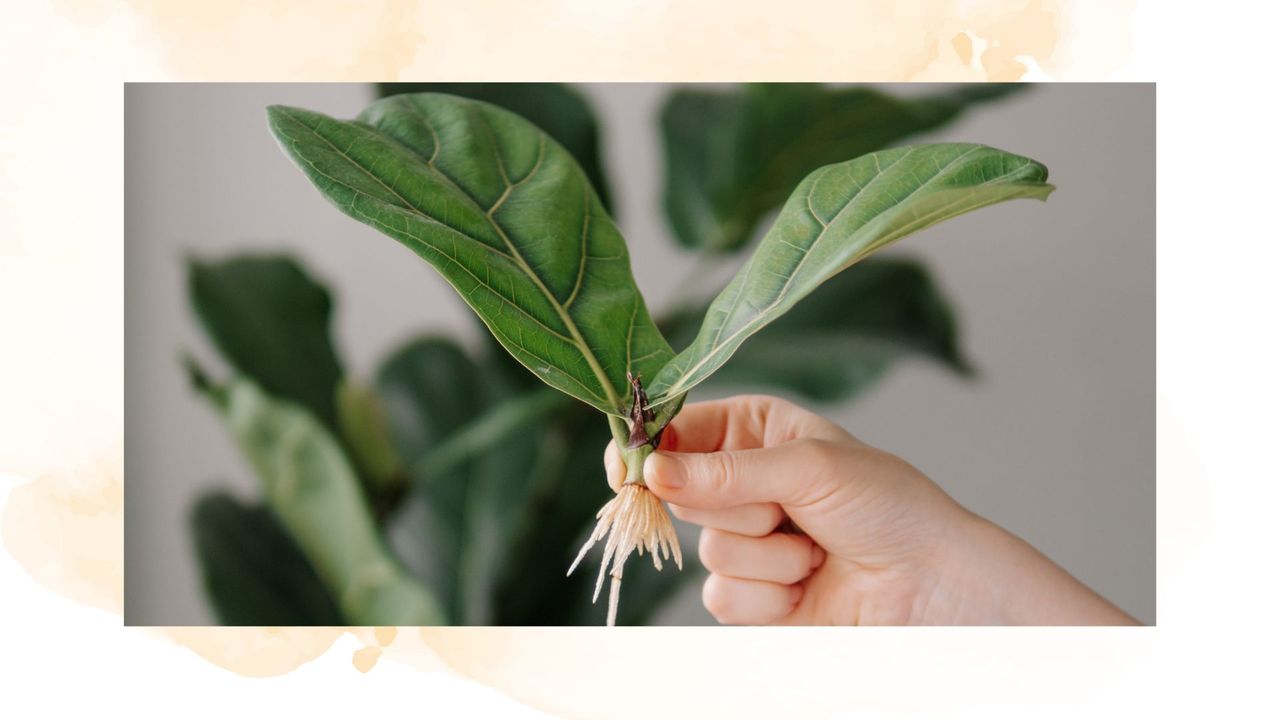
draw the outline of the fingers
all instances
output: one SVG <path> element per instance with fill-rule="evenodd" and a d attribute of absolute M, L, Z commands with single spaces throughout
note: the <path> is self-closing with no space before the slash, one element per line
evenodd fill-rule
<path fill-rule="evenodd" d="M 806 438 L 788 442 L 775 447 L 702 453 L 656 452 L 647 459 L 644 469 L 646 484 L 663 500 L 686 507 L 712 510 L 752 503 L 780 503 L 784 505 L 800 505 L 815 498 L 841 475 L 836 470 L 845 449 L 828 441 Z"/>
<path fill-rule="evenodd" d="M 713 528 L 749 537 L 762 537 L 771 533 L 780 525 L 786 515 L 776 503 L 756 503 L 718 510 L 705 510 L 672 504 L 669 509 L 677 518 L 708 528 Z"/>
<path fill-rule="evenodd" d="M 738 579 L 763 581 L 785 585 L 796 583 L 808 577 L 824 556 L 822 550 L 808 537 L 796 534 L 776 533 L 761 537 L 749 537 L 712 529 L 703 529 L 699 545 L 699 557 L 705 567 L 713 574 Z"/>
<path fill-rule="evenodd" d="M 768 624 L 782 619 L 793 610 L 803 594 L 802 588 L 797 585 L 788 586 L 770 582 L 741 579 L 712 574 L 704 583 L 702 596 L 704 605 L 717 621 L 726 624 Z"/>
<path fill-rule="evenodd" d="M 607 481 L 615 493 L 619 491 L 622 483 L 625 479 L 626 469 L 621 455 L 614 441 L 610 441 L 605 449 L 604 458 L 604 464 L 606 469 Z"/>
<path fill-rule="evenodd" d="M 741 395 L 726 399 L 685 405 L 664 433 L 662 449 L 684 452 L 706 452 L 764 447 L 783 443 L 801 436 L 810 435 L 835 439 L 835 434 L 844 432 L 824 419 L 782 399 L 763 395 Z"/>
<path fill-rule="evenodd" d="M 706 453 L 755 449 L 778 446 L 803 438 L 841 442 L 853 439 L 845 431 L 821 417 L 782 399 L 763 395 L 743 395 L 721 400 L 686 405 L 672 422 L 663 430 L 658 448 L 659 452 Z M 610 485 L 617 491 L 625 477 L 625 467 L 613 442 L 605 450 L 605 462 Z"/>
<path fill-rule="evenodd" d="M 611 440 L 605 447 L 604 460 L 607 476 L 607 481 L 615 492 L 619 491 L 622 483 L 625 479 L 626 473 L 626 467 L 615 441 Z M 662 432 L 658 448 L 662 450 L 673 450 L 676 446 L 677 431 L 670 425 Z"/>

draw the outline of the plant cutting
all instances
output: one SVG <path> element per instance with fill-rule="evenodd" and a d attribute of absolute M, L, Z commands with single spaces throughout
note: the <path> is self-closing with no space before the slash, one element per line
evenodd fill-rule
<path fill-rule="evenodd" d="M 595 543 L 606 542 L 594 595 L 600 594 L 605 574 L 611 578 L 608 624 L 614 624 L 624 564 L 632 552 L 648 552 L 659 570 L 663 558 L 681 560 L 668 512 L 646 487 L 642 466 L 691 389 L 708 379 L 749 339 L 842 271 L 896 240 L 949 218 L 1004 200 L 1047 197 L 1051 190 L 1043 164 L 987 146 L 955 143 L 909 146 L 873 152 L 813 170 L 794 188 L 748 261 L 709 306 L 692 341 L 677 354 L 655 324 L 631 274 L 627 245 L 575 158 L 539 128 L 515 114 L 483 102 L 437 93 L 390 96 L 373 104 L 352 122 L 301 109 L 274 105 L 268 111 L 270 126 L 282 147 L 331 203 L 348 215 L 399 241 L 435 267 L 475 312 L 501 346 L 543 382 L 604 412 L 627 469 L 621 491 L 599 511 L 597 525 L 570 571 Z"/>
<path fill-rule="evenodd" d="M 380 99 L 355 120 L 338 120 L 310 110 L 271 105 L 269 123 L 280 145 L 335 207 L 402 243 L 439 270 L 511 355 L 544 382 L 604 413 L 627 470 L 621 491 L 600 510 L 596 527 L 569 571 L 596 542 L 606 542 L 594 596 L 610 576 L 608 625 L 615 619 L 623 566 L 632 552 L 648 552 L 659 570 L 664 556 L 680 564 L 680 550 L 669 515 L 645 486 L 644 463 L 691 389 L 717 371 L 743 343 L 837 273 L 915 231 L 978 208 L 1022 197 L 1042 200 L 1052 191 L 1043 164 L 990 147 L 960 143 L 898 147 L 819 168 L 799 183 L 747 262 L 711 304 L 693 341 L 677 354 L 654 323 L 631 274 L 626 243 L 581 168 L 566 150 L 522 117 L 484 102 L 440 94 L 416 94 Z"/>

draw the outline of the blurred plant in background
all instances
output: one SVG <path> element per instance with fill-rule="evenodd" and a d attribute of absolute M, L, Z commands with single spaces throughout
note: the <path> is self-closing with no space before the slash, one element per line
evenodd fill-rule
<path fill-rule="evenodd" d="M 600 457 L 611 436 L 591 408 L 545 386 L 504 351 L 487 331 L 482 350 L 470 353 L 451 338 L 428 334 L 392 351 L 369 380 L 348 377 L 330 335 L 331 294 L 294 259 L 275 254 L 189 262 L 188 291 L 194 314 L 237 376 L 216 384 L 192 357 L 184 359 L 193 385 L 220 415 L 261 481 L 263 501 L 249 504 L 220 491 L 201 498 L 192 510 L 191 527 L 208 597 L 221 623 L 233 625 L 600 625 L 605 609 L 589 604 L 591 574 L 563 575 L 608 495 Z M 698 255 L 698 271 L 739 255 L 800 180 L 819 166 L 862 155 L 947 124 L 971 106 L 1005 96 L 1018 86 L 974 85 L 904 100 L 869 88 L 830 89 L 814 85 L 754 85 L 726 90 L 678 89 L 668 97 L 660 119 L 667 161 L 664 206 L 676 242 Z M 876 381 L 898 358 L 929 357 L 962 374 L 969 370 L 958 344 L 952 310 L 921 265 L 908 260 L 871 258 L 834 277 L 793 310 L 746 342 L 708 385 L 789 393 L 812 402 L 843 403 Z M 576 90 L 561 84 L 394 84 L 377 86 L 378 95 L 432 91 L 479 99 L 518 113 L 550 134 L 576 158 L 608 208 L 612 197 L 600 156 L 597 124 L 590 106 Z M 692 566 L 682 572 L 633 571 L 618 624 L 646 624 L 681 585 L 702 575 Z M 662 332 L 677 350 L 691 342 L 718 287 L 699 287 L 697 295 L 656 316 Z"/>

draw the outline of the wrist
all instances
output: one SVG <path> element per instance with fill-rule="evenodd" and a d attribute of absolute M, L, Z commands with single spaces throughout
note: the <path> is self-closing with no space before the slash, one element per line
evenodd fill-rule
<path fill-rule="evenodd" d="M 915 605 L 912 623 L 924 625 L 996 625 L 1013 624 L 1006 607 L 1007 590 L 1000 575 L 1012 536 L 994 524 L 956 504 L 956 513 L 939 534 L 936 545 L 923 574 L 922 593 Z"/>
<path fill-rule="evenodd" d="M 962 509 L 963 517 L 959 518 L 948 535 L 947 546 L 932 574 L 935 582 L 930 598 L 932 602 L 923 606 L 922 623 L 962 625 L 1129 625 L 1137 622 L 1076 579 L 1024 540 L 986 519 Z"/>

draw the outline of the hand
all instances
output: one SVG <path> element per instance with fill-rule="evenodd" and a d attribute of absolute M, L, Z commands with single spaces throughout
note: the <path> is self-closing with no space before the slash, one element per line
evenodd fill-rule
<path fill-rule="evenodd" d="M 896 456 L 861 443 L 837 425 L 785 401 L 765 396 L 740 396 L 726 400 L 688 405 L 663 434 L 660 449 L 649 458 L 643 471 L 649 489 L 668 503 L 677 517 L 703 526 L 698 555 L 710 573 L 703 590 L 703 602 L 719 622 L 734 624 L 862 625 L 873 624 L 1113 624 L 1134 622 L 1019 539 L 965 510 L 918 470 Z M 605 462 L 615 488 L 623 474 L 620 458 L 611 444 Z"/>

